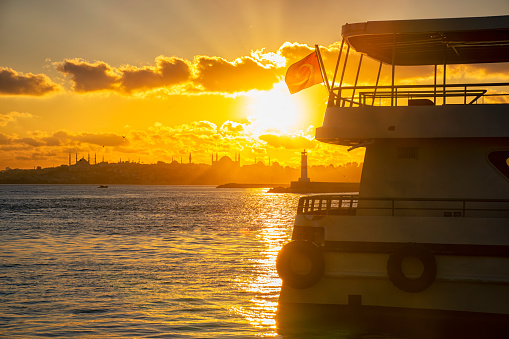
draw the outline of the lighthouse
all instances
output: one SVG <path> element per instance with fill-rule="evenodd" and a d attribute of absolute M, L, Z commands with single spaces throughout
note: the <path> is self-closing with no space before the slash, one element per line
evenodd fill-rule
<path fill-rule="evenodd" d="M 297 180 L 300 182 L 310 182 L 310 180 L 307 175 L 307 152 L 304 150 L 305 151 L 301 152 L 301 177 Z"/>

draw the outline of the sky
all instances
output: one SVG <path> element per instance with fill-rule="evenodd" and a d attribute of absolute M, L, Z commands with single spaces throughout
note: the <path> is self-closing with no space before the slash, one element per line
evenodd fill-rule
<path fill-rule="evenodd" d="M 327 73 L 332 77 L 341 39 L 341 26 L 347 23 L 388 20 L 508 15 L 509 0 L 472 1 L 468 0 L 381 0 L 334 1 L 312 0 L 152 0 L 144 1 L 122 0 L 0 0 L 0 169 L 50 167 L 68 164 L 69 154 L 100 159 L 110 162 L 127 161 L 150 163 L 187 160 L 191 152 L 193 162 L 210 163 L 212 155 L 235 157 L 239 153 L 243 164 L 270 161 L 293 167 L 300 165 L 300 151 L 307 149 L 309 165 L 336 165 L 363 160 L 363 148 L 348 152 L 345 147 L 324 144 L 314 140 L 315 128 L 321 126 L 328 93 L 323 85 L 317 85 L 291 95 L 283 80 L 287 67 L 312 52 L 319 44 Z M 418 75 L 407 73 L 409 79 Z"/>

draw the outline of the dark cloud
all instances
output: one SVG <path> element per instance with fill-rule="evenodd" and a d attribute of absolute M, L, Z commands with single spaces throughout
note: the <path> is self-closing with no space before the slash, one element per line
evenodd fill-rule
<path fill-rule="evenodd" d="M 46 75 L 42 74 L 35 75 L 30 73 L 24 75 L 20 74 L 13 70 L 8 68 L 0 68 L 0 95 L 18 95 L 41 96 L 53 92 L 58 91 L 58 86 L 51 81 Z"/>
<path fill-rule="evenodd" d="M 239 59 L 234 62 L 229 62 L 224 59 L 216 57 L 199 56 L 195 60 L 197 75 L 195 82 L 203 86 L 205 91 L 220 92 L 230 92 L 228 93 L 247 91 L 254 89 L 263 90 L 268 90 L 272 88 L 273 84 L 279 81 L 277 72 L 274 68 L 263 66 L 250 57 L 244 57 Z"/>
<path fill-rule="evenodd" d="M 103 62 L 89 63 L 80 59 L 74 59 L 72 60 L 67 60 L 56 64 L 56 69 L 61 72 L 67 75 L 70 75 L 74 85 L 73 87 L 76 92 L 87 92 L 105 90 L 112 90 L 118 88 L 119 76 L 115 74 L 110 66 Z"/>
<path fill-rule="evenodd" d="M 7 145 L 11 144 L 12 141 L 11 138 L 6 135 L 2 133 L 0 133 L 0 145 Z"/>
<path fill-rule="evenodd" d="M 33 138 L 20 138 L 22 139 L 18 139 L 17 142 L 26 144 L 30 146 L 35 147 L 44 146 L 45 144 L 45 143 L 40 141 Z"/>
<path fill-rule="evenodd" d="M 22 155 L 24 156 L 18 156 L 14 158 L 17 160 L 28 160 L 32 161 L 34 160 L 41 161 L 51 159 L 58 155 L 52 152 L 45 153 L 35 152 L 30 155 L 32 156 L 28 156 Z"/>

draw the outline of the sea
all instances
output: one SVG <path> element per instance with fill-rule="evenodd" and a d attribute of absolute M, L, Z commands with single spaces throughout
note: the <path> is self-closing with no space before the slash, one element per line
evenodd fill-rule
<path fill-rule="evenodd" d="M 327 330 L 305 329 L 282 334 L 275 319 L 281 282 L 275 268 L 276 256 L 281 247 L 290 240 L 299 194 L 268 194 L 266 189 L 218 189 L 212 186 L 152 186 L 116 185 L 101 189 L 96 185 L 0 185 L 0 338 L 137 338 L 353 338 L 348 332 L 340 329 Z"/>

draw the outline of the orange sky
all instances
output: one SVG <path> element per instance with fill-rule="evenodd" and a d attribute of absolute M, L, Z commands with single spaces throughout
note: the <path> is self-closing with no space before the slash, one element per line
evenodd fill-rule
<path fill-rule="evenodd" d="M 339 164 L 362 160 L 362 148 L 348 153 L 344 147 L 326 145 L 314 141 L 314 128 L 321 125 L 328 92 L 320 84 L 291 96 L 283 81 L 286 68 L 312 51 L 314 44 L 320 44 L 326 69 L 332 74 L 338 53 L 341 26 L 348 22 L 436 17 L 499 15 L 509 13 L 508 0 L 466 1 L 439 1 L 389 0 L 384 2 L 367 0 L 351 1 L 249 0 L 219 0 L 87 1 L 2 0 L 0 6 L 0 169 L 46 167 L 67 164 L 69 152 L 86 158 L 89 153 L 110 162 L 116 162 L 120 159 L 150 163 L 185 158 L 192 152 L 194 162 L 210 163 L 211 154 L 234 156 L 239 151 L 243 164 L 256 160 L 278 162 L 283 165 L 298 166 L 302 149 L 309 150 L 309 164 Z M 401 81 L 433 76 L 429 69 L 399 72 Z M 447 76 L 455 77 L 453 67 Z"/>

